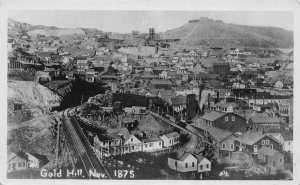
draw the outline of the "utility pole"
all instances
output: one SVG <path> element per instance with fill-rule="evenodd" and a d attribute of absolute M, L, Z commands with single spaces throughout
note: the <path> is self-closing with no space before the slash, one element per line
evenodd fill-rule
<path fill-rule="evenodd" d="M 59 146 L 60 132 L 60 121 L 57 120 L 57 117 L 56 120 L 58 125 L 57 129 L 58 128 L 57 132 L 57 136 L 56 149 L 56 162 L 55 166 L 58 167 L 58 160 Z"/>

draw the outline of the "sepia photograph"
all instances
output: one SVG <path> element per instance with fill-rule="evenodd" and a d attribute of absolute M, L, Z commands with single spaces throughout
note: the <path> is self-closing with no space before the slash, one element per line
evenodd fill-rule
<path fill-rule="evenodd" d="M 204 180 L 216 180 L 220 183 L 224 180 L 282 180 L 279 182 L 292 182 L 296 177 L 293 140 L 298 131 L 294 127 L 294 74 L 295 12 L 291 10 L 228 10 L 202 9 L 198 10 L 156 9 L 151 10 L 137 9 L 89 9 L 39 8 L 32 7 L 16 8 L 10 5 L 5 17 L 5 55 L 3 65 L 8 66 L 3 73 L 7 79 L 3 85 L 7 90 L 3 124 L 6 125 L 3 150 L 5 154 L 3 166 L 7 180 L 20 179 L 57 180 L 89 180 L 188 180 L 192 182 Z"/>

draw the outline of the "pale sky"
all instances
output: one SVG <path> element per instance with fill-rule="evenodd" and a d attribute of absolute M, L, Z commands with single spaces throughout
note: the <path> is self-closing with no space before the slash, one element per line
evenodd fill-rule
<path fill-rule="evenodd" d="M 265 26 L 271 26 L 280 27 L 289 30 L 293 30 L 293 13 L 284 11 L 128 11 L 90 10 L 8 10 L 8 17 L 18 21 L 36 25 L 55 26 L 63 28 L 97 28 L 102 31 L 109 32 L 128 33 L 134 30 L 147 33 L 150 27 L 154 27 L 157 32 L 164 32 L 167 30 L 179 27 L 186 23 L 191 19 L 197 19 L 201 17 L 208 17 L 214 19 L 221 20 L 226 23 L 230 23 L 246 25 Z"/>

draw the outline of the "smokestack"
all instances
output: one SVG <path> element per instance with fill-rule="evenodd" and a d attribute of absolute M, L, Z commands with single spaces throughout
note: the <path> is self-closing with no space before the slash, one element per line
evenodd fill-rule
<path fill-rule="evenodd" d="M 202 111 L 202 107 L 200 105 L 201 99 L 201 95 L 204 88 L 204 86 L 205 85 L 201 84 L 199 86 L 199 102 L 198 100 L 200 113 L 201 115 Z"/>

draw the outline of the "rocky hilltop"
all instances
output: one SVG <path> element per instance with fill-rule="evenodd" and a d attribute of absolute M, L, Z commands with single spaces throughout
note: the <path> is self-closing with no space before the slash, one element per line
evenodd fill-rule
<path fill-rule="evenodd" d="M 273 27 L 253 26 L 249 26 L 233 24 L 228 24 L 223 22 L 219 20 L 214 20 L 206 18 L 201 18 L 198 20 L 194 20 L 190 21 L 182 26 L 181 27 L 169 30 L 162 34 L 162 37 L 167 38 L 178 38 L 183 40 L 183 44 L 188 45 L 197 45 L 209 47 L 213 46 L 230 47 L 235 47 L 239 46 L 244 47 L 250 47 L 273 48 L 293 48 L 293 31 L 286 30 L 281 28 Z"/>

